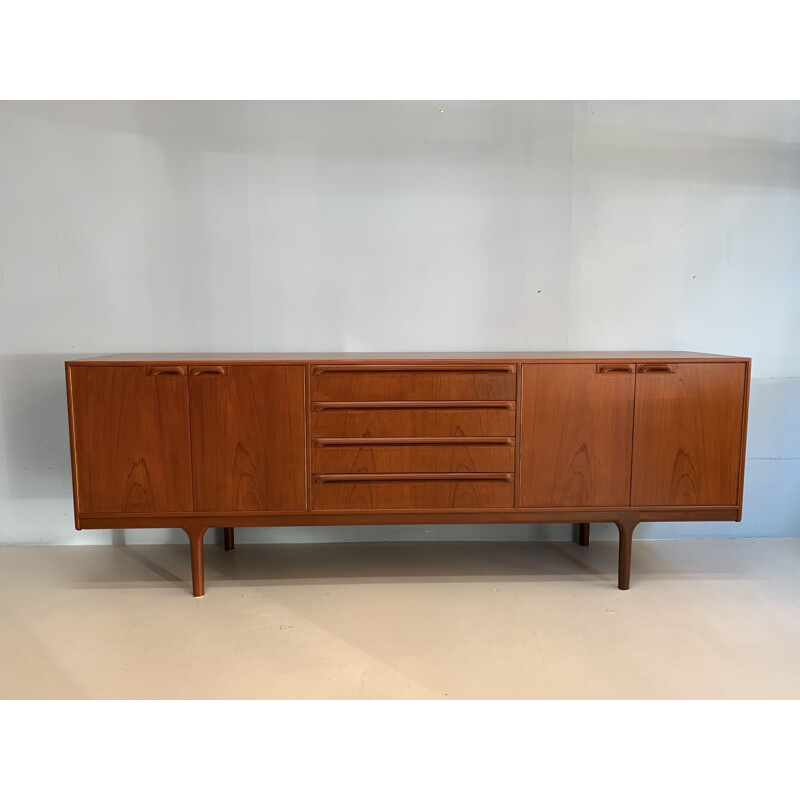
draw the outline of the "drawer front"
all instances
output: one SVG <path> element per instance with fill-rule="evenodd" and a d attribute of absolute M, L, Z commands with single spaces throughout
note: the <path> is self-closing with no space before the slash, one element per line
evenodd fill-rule
<path fill-rule="evenodd" d="M 418 403 L 312 403 L 311 425 L 312 436 L 321 437 L 370 438 L 375 437 L 398 437 L 513 436 L 515 431 L 515 402 Z"/>
<path fill-rule="evenodd" d="M 516 364 L 492 366 L 404 366 L 358 365 L 312 366 L 311 371 L 311 400 L 328 401 L 476 400 L 514 400 L 516 396 Z"/>
<path fill-rule="evenodd" d="M 367 477 L 347 475 L 319 475 L 314 477 L 312 484 L 312 508 L 316 510 L 388 510 L 513 508 L 514 502 L 513 474 L 479 474 L 466 476 L 462 474 L 414 475 L 376 475 Z"/>
<path fill-rule="evenodd" d="M 514 468 L 514 440 L 510 438 L 477 438 L 461 442 L 458 437 L 437 439 L 354 439 L 350 440 L 332 439 L 316 439 L 312 451 L 312 472 L 317 473 L 404 473 L 447 472 L 451 473 L 488 472 L 512 472 Z"/>

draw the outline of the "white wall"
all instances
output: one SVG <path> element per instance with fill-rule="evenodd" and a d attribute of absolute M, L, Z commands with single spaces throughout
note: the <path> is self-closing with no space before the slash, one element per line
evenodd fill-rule
<path fill-rule="evenodd" d="M 112 533 L 73 531 L 63 371 L 65 358 L 124 351 L 687 349 L 750 355 L 753 365 L 744 522 L 642 525 L 638 536 L 798 536 L 800 528 L 800 103 L 397 102 L 359 103 L 5 103 L 0 108 L 0 542 L 104 542 Z M 559 538 L 571 535 L 569 527 L 516 525 L 242 531 L 240 540 L 400 538 Z M 134 541 L 182 541 L 182 534 L 155 531 L 130 533 Z"/>

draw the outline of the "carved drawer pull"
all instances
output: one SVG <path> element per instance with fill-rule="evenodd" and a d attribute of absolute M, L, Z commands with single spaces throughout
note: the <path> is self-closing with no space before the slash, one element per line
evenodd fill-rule
<path fill-rule="evenodd" d="M 471 410 L 500 409 L 513 410 L 515 406 L 515 401 L 372 401 L 368 402 L 352 401 L 330 401 L 320 402 L 312 402 L 312 411 L 356 411 L 363 410 L 367 411 L 394 410 L 421 410 L 425 409 L 448 410 Z"/>
<path fill-rule="evenodd" d="M 147 367 L 146 374 L 151 377 L 164 376 L 186 376 L 186 366 L 150 366 L 152 367 Z"/>
<path fill-rule="evenodd" d="M 645 364 L 639 366 L 638 372 L 641 374 L 644 373 L 674 373 L 674 366 L 669 364 Z"/>
<path fill-rule="evenodd" d="M 596 372 L 600 374 L 633 374 L 635 368 L 630 364 L 598 364 L 597 367 Z"/>
<path fill-rule="evenodd" d="M 340 438 L 317 438 L 312 441 L 315 448 L 334 447 L 348 447 L 371 448 L 378 446 L 449 446 L 514 446 L 514 437 L 459 437 L 408 437 Z"/>
<path fill-rule="evenodd" d="M 396 482 L 451 482 L 456 481 L 513 483 L 513 473 L 475 473 L 460 472 L 456 473 L 372 473 L 350 474 L 322 474 L 314 476 L 315 484 L 334 483 L 353 483 L 366 482 L 373 483 Z"/>
<path fill-rule="evenodd" d="M 201 366 L 197 367 L 192 367 L 190 371 L 190 376 L 213 375 L 218 375 L 223 376 L 227 374 L 227 367 L 221 366 Z"/>

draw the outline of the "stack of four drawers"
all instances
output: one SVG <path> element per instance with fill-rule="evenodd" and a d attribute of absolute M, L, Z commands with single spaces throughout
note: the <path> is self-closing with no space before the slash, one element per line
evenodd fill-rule
<path fill-rule="evenodd" d="M 312 508 L 316 510 L 381 509 L 514 508 L 514 490 L 517 371 L 516 364 L 335 365 L 311 365 L 310 385 L 312 465 Z"/>

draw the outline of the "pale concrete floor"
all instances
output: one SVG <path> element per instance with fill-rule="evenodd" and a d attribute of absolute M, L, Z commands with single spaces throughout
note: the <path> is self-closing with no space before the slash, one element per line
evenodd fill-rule
<path fill-rule="evenodd" d="M 616 544 L 596 541 L 588 549 L 569 543 L 415 543 L 240 546 L 231 554 L 211 542 L 206 545 L 206 597 L 191 598 L 188 549 L 178 546 L 0 547 L 0 698 L 800 698 L 800 539 L 634 541 L 632 590 L 622 593 L 615 588 Z"/>

